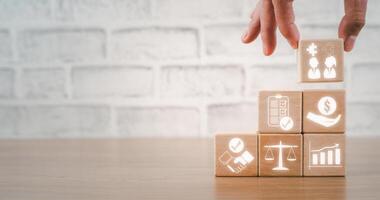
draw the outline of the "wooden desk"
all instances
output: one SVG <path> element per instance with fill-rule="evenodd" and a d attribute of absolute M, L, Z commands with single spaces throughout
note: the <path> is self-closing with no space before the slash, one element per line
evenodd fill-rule
<path fill-rule="evenodd" d="M 354 139 L 350 138 L 347 142 L 347 178 L 325 178 L 267 178 L 263 177 L 229 178 L 215 178 L 213 174 L 213 146 L 211 140 L 188 139 L 150 140 L 103 139 L 93 140 L 0 140 L 0 200 L 24 199 L 28 200 L 61 199 L 67 200 L 78 199 L 82 200 L 91 199 L 120 199 L 124 200 L 135 199 L 234 199 L 292 199 L 361 199 L 380 199 L 380 139 Z"/>

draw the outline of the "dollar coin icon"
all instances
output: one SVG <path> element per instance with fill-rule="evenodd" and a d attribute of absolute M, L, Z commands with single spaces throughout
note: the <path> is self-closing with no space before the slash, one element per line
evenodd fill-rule
<path fill-rule="evenodd" d="M 325 115 L 329 115 L 333 114 L 336 110 L 337 105 L 335 99 L 329 96 L 325 96 L 320 99 L 318 103 L 318 109 L 321 114 Z"/>

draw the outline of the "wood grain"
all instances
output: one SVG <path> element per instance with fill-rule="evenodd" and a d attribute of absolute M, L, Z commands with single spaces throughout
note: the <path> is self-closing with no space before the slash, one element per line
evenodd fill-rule
<path fill-rule="evenodd" d="M 302 129 L 302 91 L 260 91 L 259 94 L 259 106 L 258 104 L 259 115 L 258 130 L 260 134 L 271 133 L 301 133 Z M 273 107 L 277 107 L 276 105 L 268 106 L 268 98 L 273 99 L 280 99 L 285 98 L 287 103 L 285 104 L 284 108 L 286 108 L 287 117 L 291 118 L 294 124 L 292 128 L 288 130 L 283 130 L 279 125 L 280 118 L 279 120 L 273 120 L 277 123 L 270 125 L 269 118 L 276 119 L 275 117 L 271 117 L 268 112 L 270 112 L 268 108 L 272 108 L 272 115 L 278 111 L 277 109 L 273 109 Z"/>
<path fill-rule="evenodd" d="M 300 82 L 342 82 L 344 78 L 344 56 L 343 39 L 321 39 L 319 40 L 301 40 L 299 43 L 298 51 L 297 57 L 298 55 L 298 62 L 299 76 Z M 313 42 L 317 47 L 316 49 L 317 53 L 313 56 L 318 60 L 318 66 L 316 69 L 320 71 L 320 75 L 321 75 L 319 79 L 309 79 L 308 72 L 311 68 L 309 62 L 312 57 L 313 57 L 307 50 Z M 325 63 L 327 58 L 331 56 L 334 56 L 336 60 L 336 64 L 332 67 L 336 73 L 336 78 L 324 78 L 324 72 L 327 68 Z"/>
<path fill-rule="evenodd" d="M 305 90 L 303 93 L 303 133 L 306 134 L 310 133 L 314 134 L 319 133 L 329 133 L 329 134 L 333 133 L 342 134 L 345 132 L 346 110 L 346 105 L 345 90 L 339 90 Z M 327 116 L 320 112 L 318 108 L 318 103 L 322 97 L 326 96 L 332 97 L 336 102 L 336 110 L 332 114 Z M 341 115 L 339 122 L 334 125 L 330 127 L 325 127 L 310 120 L 307 117 L 309 113 L 312 113 L 333 119 L 339 115 Z"/>
<path fill-rule="evenodd" d="M 258 162 L 257 143 L 258 139 L 256 133 L 219 133 L 215 135 L 214 145 L 215 147 L 215 176 L 258 176 Z M 246 165 L 243 170 L 239 171 L 240 172 L 235 171 L 235 173 L 228 169 L 227 165 L 228 166 L 233 167 L 238 165 L 233 161 L 238 157 L 242 155 L 246 150 L 253 158 L 253 160 Z M 242 141 L 244 148 L 239 152 L 234 152 L 230 150 L 229 145 L 230 140 L 234 138 L 238 138 Z"/>
<path fill-rule="evenodd" d="M 345 150 L 346 152 L 345 143 L 345 134 L 304 134 L 303 141 L 304 139 L 304 154 L 303 152 L 304 160 L 304 165 L 303 172 L 304 176 L 345 176 Z M 327 153 L 325 156 L 325 165 L 321 165 L 324 167 L 315 167 L 316 165 L 312 163 L 312 157 L 310 151 L 320 149 L 326 147 L 333 146 L 338 145 L 339 152 L 340 157 L 339 162 L 341 164 L 332 163 L 328 164 L 327 159 Z M 317 155 L 317 160 L 320 159 L 320 155 Z M 317 163 L 320 163 L 320 160 L 318 160 Z M 332 156 L 335 158 L 335 155 Z"/>
<path fill-rule="evenodd" d="M 346 177 L 239 177 L 215 177 L 213 170 L 213 139 L 148 139 L 105 139 L 81 140 L 77 139 L 69 140 L 0 140 L 0 199 L 12 200 L 19 199 L 35 200 L 56 199 L 69 200 L 78 199 L 82 200 L 113 199 L 127 200 L 142 199 L 254 199 L 362 199 L 380 199 L 380 164 L 378 147 L 380 139 L 372 138 L 366 139 L 354 138 L 347 138 L 347 172 Z"/>
<path fill-rule="evenodd" d="M 302 134 L 282 134 L 259 134 L 259 176 L 302 176 L 302 172 L 303 158 L 302 154 L 303 152 L 303 139 Z M 288 168 L 288 170 L 274 170 L 274 168 L 279 166 L 279 156 L 281 155 L 278 148 L 269 148 L 265 146 L 270 145 L 279 145 L 281 141 L 282 145 L 293 145 L 297 147 L 291 148 L 283 148 L 282 153 L 283 160 L 282 162 L 284 168 Z M 295 153 L 291 155 L 296 159 L 292 161 L 288 161 L 287 158 L 291 153 Z M 266 160 L 267 157 L 272 157 L 274 160 Z"/>

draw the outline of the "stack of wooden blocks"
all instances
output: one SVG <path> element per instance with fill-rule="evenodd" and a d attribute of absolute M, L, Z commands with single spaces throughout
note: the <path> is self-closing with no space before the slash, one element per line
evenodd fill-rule
<path fill-rule="evenodd" d="M 345 176 L 345 90 L 306 90 L 304 91 L 260 91 L 258 100 L 259 120 L 257 133 L 216 133 L 215 138 L 215 176 Z M 343 41 L 339 39 L 331 40 L 300 40 L 298 54 L 298 62 L 300 81 L 305 83 L 318 82 L 343 82 Z"/>

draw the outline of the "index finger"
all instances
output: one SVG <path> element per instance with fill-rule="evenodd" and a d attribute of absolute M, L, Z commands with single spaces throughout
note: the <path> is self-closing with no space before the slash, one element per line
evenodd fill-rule
<path fill-rule="evenodd" d="M 293 48 L 297 48 L 298 44 L 299 36 L 299 32 L 297 27 L 295 24 L 295 19 L 293 7 L 293 0 L 272 0 L 274 8 L 275 16 L 277 24 L 282 35 L 287 39 L 289 43 Z"/>

